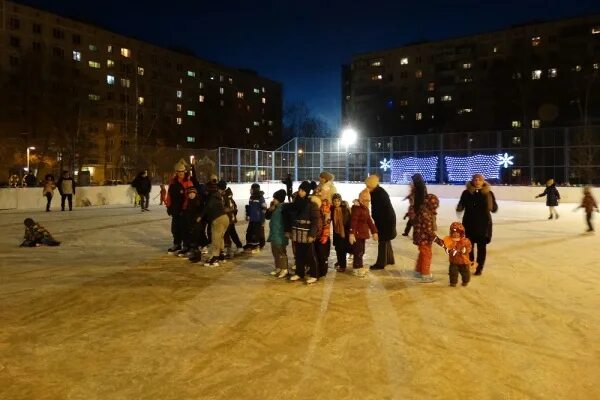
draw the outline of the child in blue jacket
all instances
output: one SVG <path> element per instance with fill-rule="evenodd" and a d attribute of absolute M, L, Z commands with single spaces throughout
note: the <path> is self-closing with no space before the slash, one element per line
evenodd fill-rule
<path fill-rule="evenodd" d="M 258 182 L 251 185 L 251 193 L 249 203 L 246 207 L 246 218 L 249 222 L 246 234 L 246 244 L 243 250 L 255 253 L 261 250 L 265 245 L 265 234 L 264 230 L 265 214 L 267 207 L 264 197 L 264 192 L 261 191 Z"/>
<path fill-rule="evenodd" d="M 274 193 L 273 200 L 269 208 L 266 212 L 266 217 L 269 221 L 269 235 L 268 240 L 271 244 L 271 248 L 274 259 L 275 267 L 271 274 L 272 275 L 282 279 L 288 275 L 288 259 L 286 249 L 288 243 L 288 239 L 285 235 L 285 228 L 283 211 L 285 198 L 286 198 L 286 191 L 282 189 Z"/>

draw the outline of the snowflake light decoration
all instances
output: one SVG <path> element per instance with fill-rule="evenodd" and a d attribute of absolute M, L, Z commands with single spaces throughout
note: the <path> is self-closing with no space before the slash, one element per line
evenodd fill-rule
<path fill-rule="evenodd" d="M 499 154 L 498 157 L 498 164 L 499 166 L 503 166 L 504 168 L 508 168 L 509 165 L 513 165 L 514 164 L 512 160 L 513 160 L 514 156 L 510 156 L 506 153 L 502 154 Z"/>
<path fill-rule="evenodd" d="M 387 172 L 387 170 L 392 168 L 392 160 L 387 160 L 385 157 L 382 162 L 381 160 L 380 163 L 380 169 L 381 169 L 385 172 Z"/>

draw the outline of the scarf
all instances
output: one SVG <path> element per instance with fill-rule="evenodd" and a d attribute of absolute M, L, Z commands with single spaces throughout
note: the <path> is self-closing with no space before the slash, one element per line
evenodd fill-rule
<path fill-rule="evenodd" d="M 342 206 L 338 207 L 334 207 L 334 219 L 333 217 L 334 224 L 334 232 L 338 235 L 343 238 L 345 238 L 345 231 Z"/>

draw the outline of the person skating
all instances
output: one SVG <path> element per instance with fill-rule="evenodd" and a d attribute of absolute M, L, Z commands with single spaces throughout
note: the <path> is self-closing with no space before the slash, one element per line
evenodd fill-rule
<path fill-rule="evenodd" d="M 580 205 L 573 210 L 576 211 L 580 208 L 584 208 L 586 215 L 586 222 L 588 227 L 587 232 L 589 233 L 594 232 L 594 228 L 592 223 L 593 211 L 600 212 L 596 201 L 592 194 L 591 187 L 587 186 L 583 188 L 583 192 L 584 196 L 583 197 Z"/>
<path fill-rule="evenodd" d="M 237 220 L 238 208 L 236 203 L 233 198 L 233 193 L 230 187 L 227 187 L 227 183 L 223 180 L 218 182 L 218 187 L 224 202 L 224 206 L 230 221 L 224 238 L 226 254 L 228 258 L 233 258 L 236 252 L 232 249 L 232 244 L 235 244 L 238 252 L 243 250 L 243 246 L 235 227 Z"/>
<path fill-rule="evenodd" d="M 65 211 L 65 201 L 69 201 L 68 202 L 69 211 L 72 211 L 72 205 L 73 197 L 76 193 L 76 184 L 68 171 L 63 171 L 62 177 L 58 179 L 57 186 L 58 190 L 61 196 L 61 211 Z"/>
<path fill-rule="evenodd" d="M 175 165 L 175 176 L 170 179 L 167 195 L 165 202 L 168 215 L 171 217 L 171 231 L 173 238 L 173 244 L 168 250 L 168 254 L 175 254 L 181 252 L 183 241 L 187 234 L 187 227 L 184 212 L 187 207 L 187 189 L 194 185 L 186 172 L 186 168 L 182 161 Z"/>
<path fill-rule="evenodd" d="M 419 253 L 415 265 L 415 277 L 420 279 L 424 283 L 429 283 L 434 281 L 431 271 L 432 251 L 432 244 L 437 237 L 435 233 L 437 229 L 436 217 L 439 204 L 439 200 L 437 196 L 433 194 L 427 194 L 422 205 L 418 205 L 417 201 L 415 201 L 414 211 L 411 211 L 411 215 L 413 227 L 413 242 L 418 248 Z"/>
<path fill-rule="evenodd" d="M 160 197 L 160 201 L 159 205 L 161 205 L 165 204 L 166 201 L 167 191 L 164 184 L 160 184 L 160 194 L 159 192 Z"/>
<path fill-rule="evenodd" d="M 277 191 L 273 195 L 273 199 L 266 213 L 266 219 L 269 220 L 269 235 L 267 240 L 271 245 L 272 254 L 274 259 L 274 269 L 270 274 L 280 278 L 286 277 L 289 273 L 288 266 L 288 260 L 287 251 L 288 239 L 285 234 L 285 227 L 283 211 L 286 195 L 286 191 L 282 189 Z"/>
<path fill-rule="evenodd" d="M 331 230 L 331 203 L 326 198 L 321 200 L 320 212 L 321 222 L 321 229 L 315 241 L 315 252 L 317 259 L 318 278 L 320 278 L 327 275 L 328 269 L 328 259 L 330 254 L 331 246 L 330 232 Z"/>
<path fill-rule="evenodd" d="M 186 189 L 187 201 L 186 209 L 182 212 L 185 220 L 185 226 L 186 234 L 184 235 L 183 246 L 177 255 L 181 257 L 187 257 L 190 262 L 197 262 L 201 261 L 201 252 L 199 248 L 202 242 L 202 236 L 205 235 L 202 231 L 202 226 L 201 221 L 204 210 L 204 199 L 198 194 L 195 186 L 191 186 Z M 204 238 L 204 243 L 207 241 Z"/>
<path fill-rule="evenodd" d="M 229 218 L 226 212 L 221 194 L 218 189 L 217 180 L 216 176 L 213 176 L 206 186 L 207 198 L 205 206 L 202 215 L 210 225 L 211 229 L 211 245 L 210 259 L 203 265 L 211 267 L 219 266 L 219 263 L 226 263 L 224 237 L 229 225 Z"/>
<path fill-rule="evenodd" d="M 449 231 L 449 235 L 442 239 L 436 238 L 435 242 L 444 248 L 445 252 L 449 257 L 449 282 L 450 286 L 455 287 L 458 282 L 458 275 L 460 274 L 462 282 L 462 286 L 467 286 L 470 280 L 470 263 L 469 255 L 472 246 L 470 241 L 465 236 L 465 230 L 463 225 L 459 222 L 453 222 L 450 227 Z"/>
<path fill-rule="evenodd" d="M 377 258 L 376 263 L 369 268 L 375 270 L 384 269 L 387 265 L 391 265 L 395 264 L 395 260 L 391 242 L 397 235 L 396 224 L 396 215 L 388 194 L 379 184 L 379 177 L 376 175 L 371 175 L 366 179 L 365 183 L 371 195 L 371 211 L 373 220 L 377 228 L 379 236 Z"/>
<path fill-rule="evenodd" d="M 462 222 L 465 229 L 466 237 L 472 242 L 472 249 L 469 256 L 472 263 L 475 260 L 476 271 L 474 275 L 481 275 L 486 261 L 487 245 L 491 242 L 493 225 L 491 213 L 496 213 L 498 209 L 494 194 L 491 190 L 491 185 L 485 181 L 483 174 L 474 174 L 471 181 L 467 182 L 466 187 L 462 194 L 456 209 L 459 213 L 464 211 Z M 477 247 L 477 255 L 475 259 L 475 247 Z"/>
<path fill-rule="evenodd" d="M 140 199 L 139 203 L 141 208 L 141 212 L 149 211 L 149 198 L 152 187 L 151 179 L 148 176 L 147 170 L 139 172 L 135 179 L 132 181 L 131 185 L 136 191 Z"/>
<path fill-rule="evenodd" d="M 288 200 L 288 202 L 292 202 L 293 188 L 293 182 L 292 175 L 288 173 L 285 179 L 282 180 L 282 183 L 286 185 L 286 192 Z"/>
<path fill-rule="evenodd" d="M 372 233 L 373 240 L 377 241 L 379 240 L 377 228 L 370 215 L 369 207 L 371 200 L 371 196 L 368 189 L 364 189 L 359 195 L 358 200 L 354 202 L 351 211 L 351 221 L 349 235 L 349 243 L 352 247 L 353 259 L 353 275 L 360 277 L 366 276 L 368 269 L 364 267 L 363 258 L 365 251 L 365 246 L 366 240 L 370 238 Z"/>
<path fill-rule="evenodd" d="M 46 197 L 47 201 L 46 208 L 46 212 L 50 212 L 51 204 L 52 199 L 54 194 L 54 190 L 56 189 L 56 183 L 55 183 L 53 175 L 49 174 L 48 173 L 45 177 L 43 189 L 43 196 Z"/>
<path fill-rule="evenodd" d="M 309 196 L 311 189 L 311 184 L 307 181 L 303 181 L 299 188 L 295 199 L 291 206 L 290 215 L 292 219 L 287 232 L 295 247 L 296 267 L 296 271 L 289 281 L 296 281 L 305 278 L 307 267 L 309 276 L 306 280 L 306 284 L 312 284 L 318 280 L 318 275 L 315 252 L 313 243 L 321 229 L 320 207 L 321 203 L 317 196 Z"/>
<path fill-rule="evenodd" d="M 546 205 L 549 209 L 549 215 L 548 219 L 550 220 L 554 218 L 558 220 L 559 216 L 555 208 L 558 206 L 560 199 L 560 195 L 556 187 L 556 185 L 553 179 L 549 179 L 546 184 L 546 187 L 544 191 L 535 197 L 536 198 L 542 197 L 546 196 Z"/>
<path fill-rule="evenodd" d="M 427 189 L 425 185 L 425 182 L 421 174 L 417 173 L 412 176 L 410 186 L 410 194 L 403 199 L 409 201 L 409 209 L 404 217 L 407 221 L 404 231 L 402 235 L 404 236 L 408 236 L 412 227 L 412 223 L 410 217 L 409 219 L 411 207 L 414 207 L 415 202 L 415 198 L 417 198 L 417 203 L 422 204 L 427 194 Z"/>
<path fill-rule="evenodd" d="M 44 245 L 45 246 L 59 246 L 60 242 L 55 240 L 49 232 L 44 227 L 37 223 L 31 218 L 26 218 L 24 221 L 25 229 L 24 238 L 19 247 L 35 247 Z"/>
<path fill-rule="evenodd" d="M 249 203 L 246 207 L 246 218 L 249 221 L 246 234 L 246 244 L 243 249 L 250 252 L 257 252 L 263 248 L 265 244 L 265 235 L 264 231 L 265 215 L 267 207 L 264 197 L 264 192 L 261 191 L 259 183 L 253 183 L 251 186 L 251 191 Z"/>
<path fill-rule="evenodd" d="M 351 227 L 351 214 L 347 202 L 343 201 L 341 194 L 337 193 L 333 195 L 333 202 L 331 210 L 332 217 L 331 217 L 333 229 L 333 243 L 336 253 L 337 262 L 336 265 L 336 270 L 339 272 L 345 272 L 347 265 L 347 255 L 350 250 L 350 246 L 348 240 Z"/>

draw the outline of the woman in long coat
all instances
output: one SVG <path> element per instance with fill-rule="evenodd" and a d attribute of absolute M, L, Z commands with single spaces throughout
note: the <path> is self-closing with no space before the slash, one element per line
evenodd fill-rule
<path fill-rule="evenodd" d="M 481 275 L 486 259 L 486 247 L 490 242 L 492 238 L 492 226 L 493 226 L 491 214 L 497 212 L 498 208 L 493 192 L 491 190 L 491 185 L 485 181 L 483 175 L 479 174 L 475 174 L 470 182 L 467 182 L 466 187 L 462 194 L 456 209 L 458 213 L 464 211 L 462 222 L 465 228 L 466 237 L 472 242 L 472 249 L 469 256 L 472 262 L 475 258 L 475 247 L 477 247 L 476 266 L 476 270 L 475 275 Z"/>
<path fill-rule="evenodd" d="M 375 270 L 384 269 L 386 265 L 391 265 L 395 264 L 394 255 L 391 242 L 397 235 L 396 226 L 396 215 L 388 194 L 379 184 L 379 178 L 375 175 L 371 175 L 365 181 L 367 188 L 370 192 L 371 196 L 371 212 L 373 220 L 377 228 L 379 237 L 378 246 L 378 252 L 377 259 L 374 265 L 370 266 L 370 270 Z"/>

